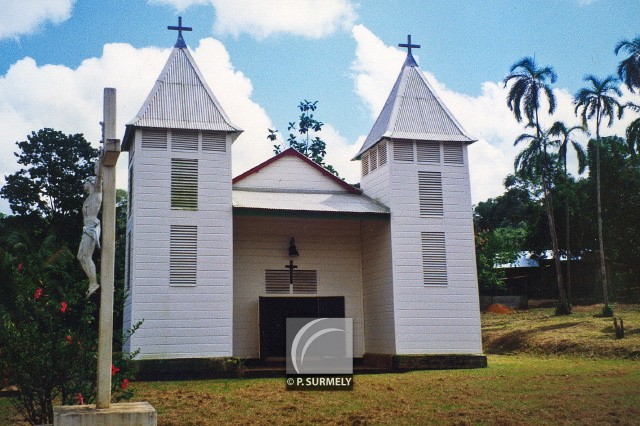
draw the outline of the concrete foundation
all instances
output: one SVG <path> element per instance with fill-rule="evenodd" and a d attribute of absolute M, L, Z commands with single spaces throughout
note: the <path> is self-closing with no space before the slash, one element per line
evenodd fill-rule
<path fill-rule="evenodd" d="M 54 426 L 104 426 L 119 425 L 152 426 L 157 426 L 157 414 L 155 409 L 147 402 L 134 402 L 132 403 L 119 403 L 111 404 L 109 408 L 105 409 L 96 409 L 95 405 L 59 406 L 54 407 Z"/>

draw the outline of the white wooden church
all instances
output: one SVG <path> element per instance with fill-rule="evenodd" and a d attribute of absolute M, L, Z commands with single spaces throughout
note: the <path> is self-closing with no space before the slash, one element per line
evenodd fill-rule
<path fill-rule="evenodd" d="M 362 163 L 360 188 L 349 185 L 291 148 L 232 179 L 231 169 L 233 142 L 242 131 L 229 118 L 205 81 L 180 33 L 174 49 L 138 114 L 127 124 L 122 148 L 129 153 L 129 202 L 127 238 L 125 329 L 144 319 L 142 326 L 126 344 L 125 351 L 140 349 L 139 360 L 233 357 L 272 359 L 285 356 L 284 327 L 286 317 L 353 317 L 354 357 L 413 355 L 482 355 L 467 147 L 473 142 L 431 87 L 412 56 L 409 38 L 407 58 L 375 124 L 354 160 Z"/>

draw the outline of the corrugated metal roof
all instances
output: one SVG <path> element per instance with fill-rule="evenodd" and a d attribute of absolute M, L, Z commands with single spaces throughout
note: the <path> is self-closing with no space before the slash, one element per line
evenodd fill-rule
<path fill-rule="evenodd" d="M 222 108 L 211 90 L 206 83 L 193 58 L 186 47 L 175 47 L 149 95 L 135 117 L 127 125 L 127 134 L 123 143 L 123 149 L 129 144 L 127 136 L 131 127 L 146 127 L 201 130 L 232 132 L 241 132 L 240 128 L 232 123 Z"/>
<path fill-rule="evenodd" d="M 271 210 L 281 210 L 338 213 L 389 214 L 389 208 L 382 204 L 366 196 L 362 195 L 342 192 L 338 193 L 314 192 L 302 192 L 266 190 L 233 189 L 233 207 L 240 208 Z"/>
<path fill-rule="evenodd" d="M 360 159 L 361 155 L 376 144 L 381 138 L 412 139 L 420 141 L 457 141 L 470 143 L 475 141 L 466 132 L 437 95 L 420 70 L 412 55 L 408 54 L 407 58 L 384 106 L 362 147 L 354 159 Z"/>

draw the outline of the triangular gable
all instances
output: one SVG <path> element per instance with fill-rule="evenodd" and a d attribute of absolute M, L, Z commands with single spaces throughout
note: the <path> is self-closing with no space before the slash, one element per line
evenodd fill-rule
<path fill-rule="evenodd" d="M 384 137 L 400 139 L 408 139 L 420 141 L 456 141 L 470 143 L 476 141 L 469 137 L 461 125 L 455 118 L 438 96 L 418 67 L 412 55 L 409 54 L 383 108 L 362 147 L 354 159 L 360 159 L 361 155 L 372 147 Z"/>
<path fill-rule="evenodd" d="M 283 152 L 256 166 L 233 179 L 233 189 L 274 190 L 285 192 L 340 192 L 360 194 L 360 190 L 340 179 L 293 148 L 289 148 Z"/>
<path fill-rule="evenodd" d="M 123 143 L 123 149 L 127 147 L 132 134 L 132 127 L 144 127 L 201 130 L 231 132 L 242 132 L 240 128 L 232 123 L 224 111 L 203 77 L 187 48 L 175 47 L 151 91 L 136 116 L 127 125 L 127 130 Z"/>

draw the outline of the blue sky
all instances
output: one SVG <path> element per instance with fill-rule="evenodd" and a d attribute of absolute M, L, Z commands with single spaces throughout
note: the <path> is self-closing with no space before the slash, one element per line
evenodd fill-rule
<path fill-rule="evenodd" d="M 96 144 L 100 118 L 101 88 L 107 85 L 118 88 L 120 130 L 134 116 L 155 80 L 177 35 L 165 27 L 177 24 L 177 15 L 183 16 L 183 24 L 194 29 L 184 37 L 214 92 L 229 115 L 247 131 L 234 147 L 234 171 L 235 175 L 271 156 L 266 137 L 266 127 L 282 129 L 297 116 L 296 106 L 301 99 L 319 100 L 318 118 L 327 124 L 323 135 L 328 144 L 329 160 L 349 182 L 358 182 L 359 165 L 348 161 L 366 136 L 399 71 L 405 53 L 394 46 L 405 41 L 408 33 L 422 48 L 416 51 L 417 61 L 447 105 L 471 134 L 480 140 L 470 150 L 473 200 L 477 202 L 501 193 L 501 180 L 512 168 L 514 138 L 523 131 L 506 109 L 501 81 L 517 58 L 533 55 L 540 65 L 552 65 L 558 73 L 559 113 L 549 120 L 561 119 L 576 125 L 569 98 L 582 84 L 582 77 L 588 73 L 604 76 L 614 73 L 619 59 L 612 51 L 618 40 L 639 34 L 640 2 L 633 0 L 519 0 L 449 1 L 403 0 L 399 2 L 332 0 L 115 0 L 103 2 L 84 0 L 8 0 L 0 17 L 0 145 L 0 175 L 15 172 L 14 142 L 42 127 L 53 127 L 68 133 L 82 132 Z M 127 173 L 120 173 L 119 186 L 124 186 Z M 621 133 L 624 122 L 609 131 Z M 0 201 L 0 211 L 7 211 L 6 203 Z"/>

